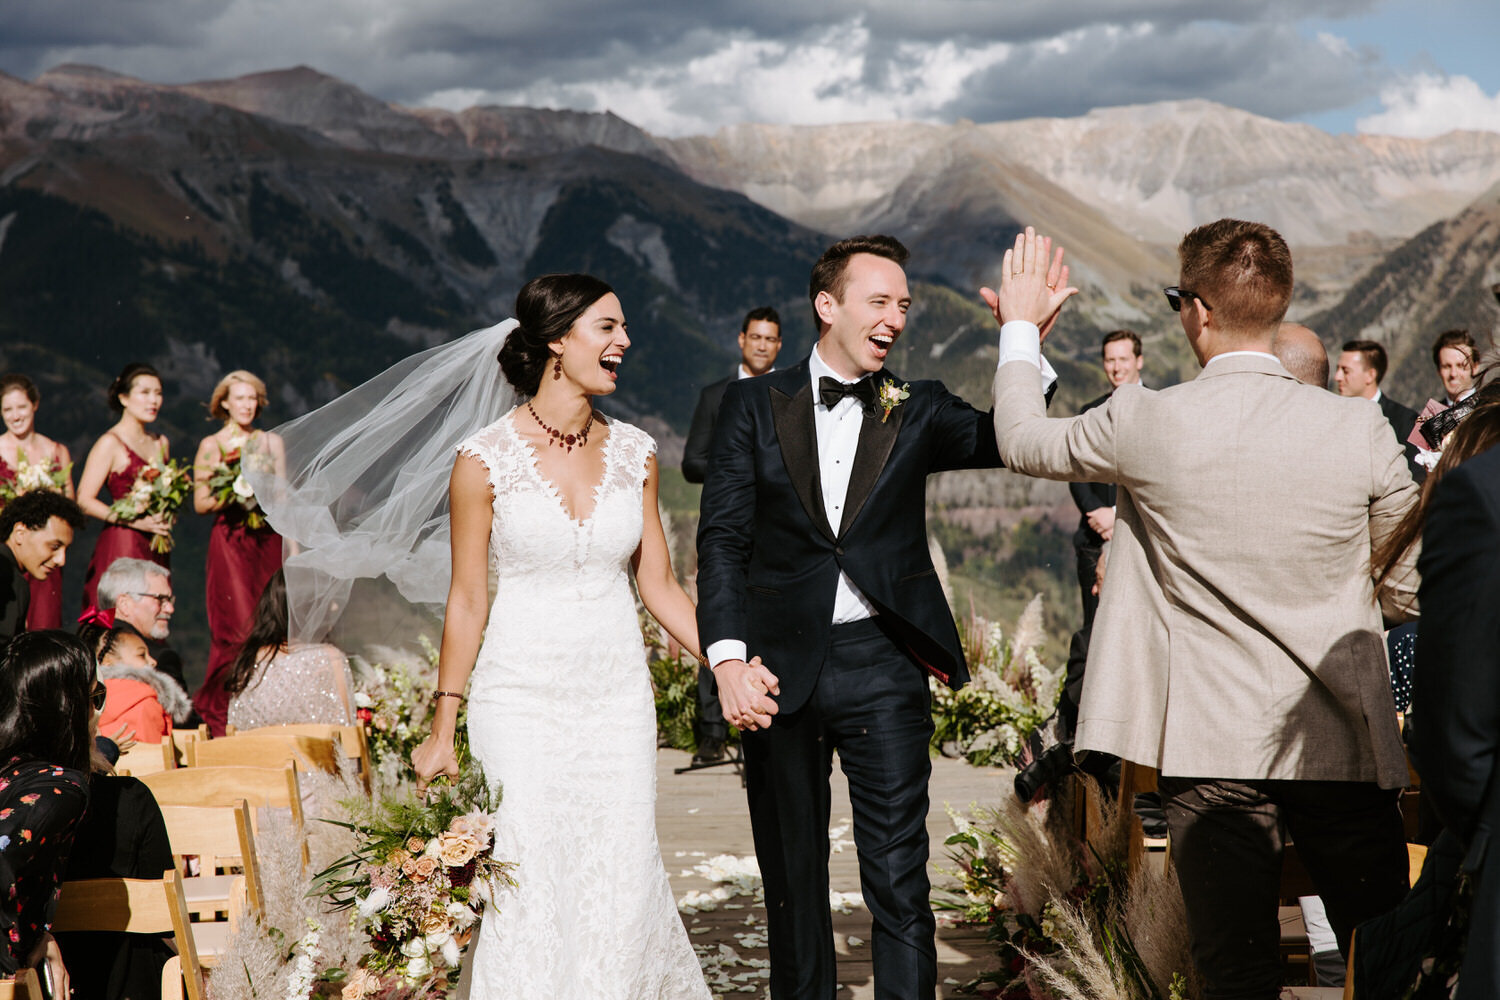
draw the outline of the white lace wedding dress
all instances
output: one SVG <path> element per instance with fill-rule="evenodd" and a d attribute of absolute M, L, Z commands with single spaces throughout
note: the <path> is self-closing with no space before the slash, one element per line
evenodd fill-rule
<path fill-rule="evenodd" d="M 488 1000 L 669 1000 L 707 1000 L 709 993 L 675 905 L 655 833 L 655 710 L 627 568 L 642 534 L 642 493 L 647 459 L 656 447 L 648 434 L 623 422 L 605 420 L 604 473 L 583 521 L 575 521 L 538 469 L 534 452 L 513 427 L 514 410 L 458 447 L 486 465 L 495 497 L 490 550 L 499 586 L 469 690 L 468 729 L 473 750 L 489 778 L 503 784 L 497 815 L 497 856 L 518 861 L 516 890 L 504 890 L 486 913 L 470 953 L 460 994 Z"/>

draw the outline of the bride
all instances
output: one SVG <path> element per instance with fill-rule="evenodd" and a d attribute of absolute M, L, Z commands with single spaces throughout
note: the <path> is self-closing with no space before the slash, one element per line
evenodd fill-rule
<path fill-rule="evenodd" d="M 674 577 L 657 505 L 659 475 L 651 436 L 593 410 L 592 397 L 611 393 L 630 342 L 620 302 L 608 284 L 587 275 L 565 274 L 535 278 L 520 291 L 515 319 L 412 357 L 326 406 L 276 430 L 285 442 L 287 477 L 274 477 L 266 460 L 246 463 L 256 495 L 289 545 L 285 565 L 293 638 L 320 642 L 338 620 L 348 622 L 354 581 L 384 577 L 412 604 L 445 605 L 433 730 L 411 757 L 420 793 L 437 775 L 457 775 L 454 729 L 467 686 L 469 742 L 487 777 L 504 788 L 496 820 L 498 856 L 518 862 L 516 888 L 498 891 L 467 955 L 459 994 L 487 998 L 708 1000 L 709 995 L 663 868 L 655 827 L 655 710 L 629 577 L 649 610 L 687 651 L 700 653 L 694 606 Z M 378 613 L 356 627 L 370 634 L 394 616 Z M 486 600 L 491 565 L 499 581 L 493 606 Z"/>
<path fill-rule="evenodd" d="M 505 796 L 497 816 L 497 854 L 517 862 L 518 889 L 501 894 L 481 926 L 466 975 L 472 995 L 488 998 L 698 998 L 709 996 L 663 869 L 654 823 L 656 734 L 654 706 L 629 579 L 632 569 L 643 604 L 687 650 L 699 652 L 694 606 L 674 577 L 656 502 L 659 478 L 653 439 L 634 426 L 605 418 L 593 409 L 592 398 L 612 392 L 629 342 L 620 301 L 606 283 L 587 275 L 550 275 L 529 281 L 516 300 L 517 321 L 498 356 L 505 378 L 527 401 L 460 444 L 449 484 L 452 570 L 438 669 L 439 701 L 431 734 L 411 757 L 420 792 L 437 774 L 458 775 L 453 736 L 460 699 L 470 677 L 468 725 L 472 751 Z M 492 558 L 499 574 L 494 614 L 487 605 L 488 566 Z"/>

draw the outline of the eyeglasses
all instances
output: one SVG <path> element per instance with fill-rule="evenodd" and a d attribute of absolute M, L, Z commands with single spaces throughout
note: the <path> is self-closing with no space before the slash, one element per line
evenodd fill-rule
<path fill-rule="evenodd" d="M 140 592 L 134 592 L 132 596 L 137 596 L 154 600 L 161 605 L 175 605 L 174 595 L 170 594 L 163 594 Z"/>
<path fill-rule="evenodd" d="M 104 683 L 96 680 L 93 687 L 91 695 L 91 702 L 93 710 L 97 713 L 103 711 L 107 698 L 107 688 Z"/>
<path fill-rule="evenodd" d="M 1174 286 L 1169 286 L 1162 289 L 1171 308 L 1180 313 L 1183 303 L 1188 300 L 1196 300 L 1202 303 L 1205 308 L 1211 311 L 1213 307 L 1197 293 Z"/>

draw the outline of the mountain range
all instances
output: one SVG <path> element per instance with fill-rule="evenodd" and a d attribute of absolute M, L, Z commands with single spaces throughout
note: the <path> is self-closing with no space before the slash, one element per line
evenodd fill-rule
<path fill-rule="evenodd" d="M 270 383 L 272 424 L 307 411 L 408 353 L 502 319 L 528 275 L 579 269 L 602 275 L 619 290 L 634 341 L 607 409 L 651 429 L 672 464 L 700 387 L 731 369 L 738 320 L 750 307 L 770 303 L 782 311 L 789 358 L 806 351 L 814 335 L 804 293 L 810 264 L 834 236 L 889 231 L 911 246 L 915 304 L 890 366 L 903 377 L 938 377 L 977 403 L 985 400 L 995 355 L 993 322 L 976 298 L 1020 226 L 1031 222 L 1066 245 L 1080 289 L 1048 346 L 1063 379 L 1056 412 L 1068 412 L 1106 388 L 1095 358 L 1101 331 L 1128 325 L 1146 337 L 1149 384 L 1167 385 L 1197 370 L 1159 289 L 1176 281 L 1175 241 L 1190 226 L 1225 215 L 1262 219 L 1283 231 L 1294 249 L 1298 281 L 1291 317 L 1311 323 L 1331 346 L 1360 335 L 1384 341 L 1392 355 L 1391 394 L 1416 406 L 1437 390 L 1426 348 L 1439 329 L 1466 325 L 1486 339 L 1498 315 L 1488 288 L 1500 275 L 1500 134 L 1461 131 L 1430 140 L 1329 134 L 1198 100 L 1104 109 L 1077 118 L 946 125 L 896 122 L 810 127 L 745 124 L 698 137 L 656 137 L 614 115 L 515 107 L 477 107 L 457 112 L 397 106 L 307 67 L 180 85 L 157 84 L 94 67 L 66 64 L 28 81 L 0 73 L 0 369 L 30 372 L 45 393 L 40 426 L 82 454 L 109 422 L 103 387 L 126 361 L 149 360 L 164 372 L 169 396 L 160 424 L 183 455 L 210 429 L 202 404 L 224 370 L 249 367 Z"/>

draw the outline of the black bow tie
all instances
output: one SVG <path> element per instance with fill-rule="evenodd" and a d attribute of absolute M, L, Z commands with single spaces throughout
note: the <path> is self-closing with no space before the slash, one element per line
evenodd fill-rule
<path fill-rule="evenodd" d="M 833 377 L 823 376 L 819 380 L 819 397 L 824 406 L 831 410 L 845 397 L 853 397 L 860 401 L 867 410 L 873 407 L 876 395 L 874 380 L 868 376 L 852 383 L 845 383 Z"/>

